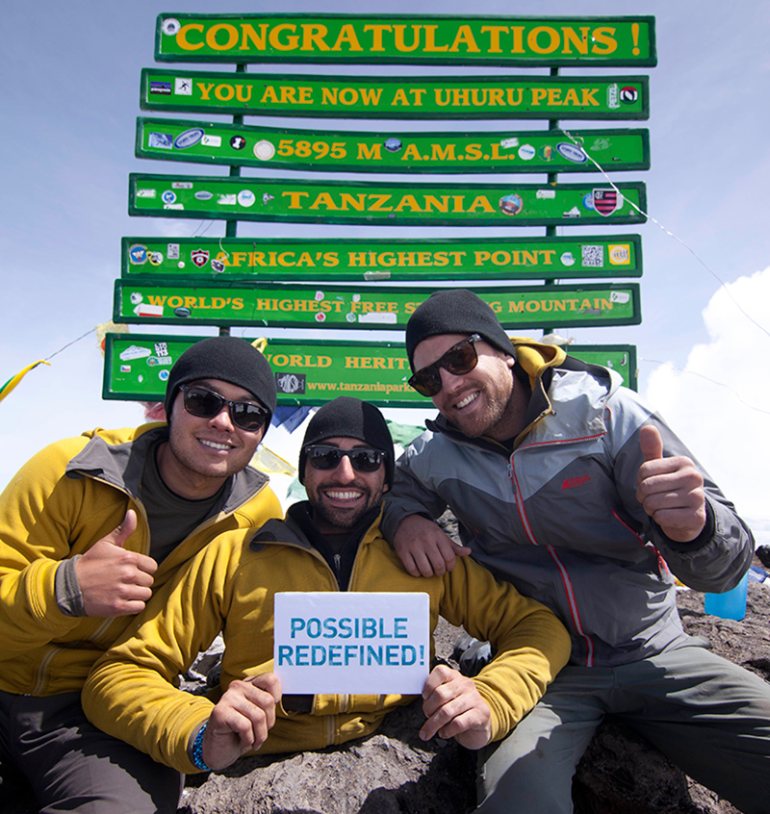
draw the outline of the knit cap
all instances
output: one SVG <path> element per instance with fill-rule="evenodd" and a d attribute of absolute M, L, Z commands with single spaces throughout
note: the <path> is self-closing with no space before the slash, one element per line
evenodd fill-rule
<path fill-rule="evenodd" d="M 389 486 L 392 482 L 395 456 L 392 438 L 385 419 L 380 410 L 373 405 L 352 397 L 338 397 L 319 408 L 308 423 L 300 452 L 299 465 L 299 481 L 304 484 L 304 477 L 307 447 L 333 437 L 345 437 L 356 438 L 385 453 L 385 481 Z"/>
<path fill-rule="evenodd" d="M 413 359 L 415 349 L 420 342 L 429 337 L 442 334 L 467 334 L 478 333 L 488 343 L 504 353 L 515 356 L 510 340 L 491 307 L 470 290 L 464 289 L 445 289 L 435 292 L 414 311 L 406 325 L 406 349 L 412 371 L 415 371 Z"/>
<path fill-rule="evenodd" d="M 181 385 L 204 379 L 218 379 L 248 390 L 269 412 L 271 420 L 276 406 L 276 387 L 273 372 L 264 356 L 247 340 L 230 336 L 219 336 L 204 339 L 195 343 L 181 355 L 171 370 L 166 390 L 165 405 L 167 418 L 170 422 L 173 402 Z"/>

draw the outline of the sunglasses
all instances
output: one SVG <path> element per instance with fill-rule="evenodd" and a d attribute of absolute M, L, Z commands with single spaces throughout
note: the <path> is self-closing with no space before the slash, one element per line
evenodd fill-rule
<path fill-rule="evenodd" d="M 433 363 L 422 368 L 412 375 L 408 381 L 409 385 L 423 396 L 432 397 L 438 394 L 442 388 L 440 371 L 442 367 L 453 375 L 458 376 L 468 373 L 476 367 L 479 358 L 474 344 L 482 339 L 480 335 L 474 333 L 453 346 Z"/>
<path fill-rule="evenodd" d="M 345 450 L 333 446 L 320 444 L 308 446 L 305 450 L 307 460 L 315 470 L 331 470 L 337 468 L 344 457 L 348 457 L 354 470 L 369 473 L 376 471 L 383 462 L 385 454 L 382 450 L 361 447 Z"/>
<path fill-rule="evenodd" d="M 269 414 L 266 409 L 253 401 L 236 401 L 228 400 L 218 393 L 201 386 L 183 385 L 179 388 L 183 391 L 183 405 L 186 412 L 197 417 L 210 419 L 218 415 L 226 405 L 233 424 L 241 429 L 251 432 L 257 432 L 266 425 Z"/>

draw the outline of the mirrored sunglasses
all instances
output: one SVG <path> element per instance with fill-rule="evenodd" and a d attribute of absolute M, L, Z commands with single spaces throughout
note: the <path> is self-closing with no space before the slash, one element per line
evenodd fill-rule
<path fill-rule="evenodd" d="M 379 468 L 384 459 L 384 452 L 378 449 L 360 447 L 347 450 L 328 445 L 310 445 L 304 450 L 308 461 L 316 470 L 331 470 L 336 468 L 344 457 L 348 457 L 354 470 L 361 472 L 374 472 Z"/>
<path fill-rule="evenodd" d="M 183 391 L 183 407 L 190 414 L 197 417 L 210 419 L 218 415 L 226 405 L 233 424 L 241 429 L 251 432 L 257 432 L 266 425 L 269 413 L 265 408 L 253 401 L 235 401 L 224 398 L 221 394 L 201 386 L 183 385 L 179 388 Z"/>
<path fill-rule="evenodd" d="M 440 370 L 443 368 L 453 375 L 458 376 L 468 373 L 476 367 L 479 358 L 474 344 L 483 338 L 478 334 L 473 334 L 454 345 L 433 363 L 422 368 L 412 375 L 408 381 L 409 385 L 423 396 L 432 397 L 438 394 L 442 388 Z"/>

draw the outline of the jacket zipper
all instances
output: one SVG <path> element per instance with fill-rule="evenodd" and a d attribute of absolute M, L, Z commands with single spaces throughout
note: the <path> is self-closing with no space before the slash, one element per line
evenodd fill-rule
<path fill-rule="evenodd" d="M 585 666 L 590 667 L 594 666 L 594 644 L 592 638 L 584 631 L 581 620 L 579 610 L 572 583 L 567 569 L 562 562 L 556 549 L 550 545 L 545 546 L 559 573 L 575 631 L 584 641 L 586 648 L 586 655 Z M 515 452 L 510 457 L 509 468 L 516 506 L 523 527 L 528 538 L 533 545 L 539 545 L 534 535 L 524 508 L 524 502 L 518 484 L 514 460 Z M 569 438 L 546 444 L 533 444 L 530 448 L 547 445 L 570 443 L 581 439 Z M 542 413 L 538 420 L 546 414 Z"/>

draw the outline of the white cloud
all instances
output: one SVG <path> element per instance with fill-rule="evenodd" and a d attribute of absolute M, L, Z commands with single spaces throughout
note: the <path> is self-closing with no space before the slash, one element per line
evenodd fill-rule
<path fill-rule="evenodd" d="M 708 343 L 695 345 L 690 352 L 683 370 L 678 370 L 670 363 L 663 364 L 650 375 L 645 398 L 659 410 L 745 517 L 758 519 L 755 528 L 761 542 L 770 543 L 770 481 L 765 472 L 770 456 L 770 381 L 766 361 L 770 345 L 770 273 L 769 267 L 750 276 L 741 277 L 716 292 L 703 312 L 703 320 L 710 338 Z"/>

